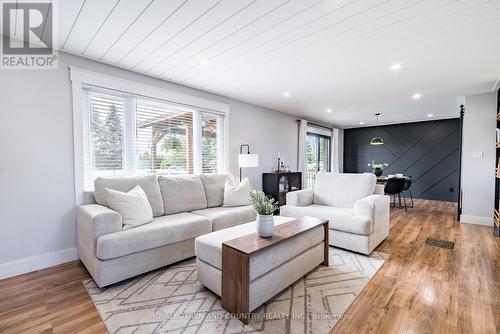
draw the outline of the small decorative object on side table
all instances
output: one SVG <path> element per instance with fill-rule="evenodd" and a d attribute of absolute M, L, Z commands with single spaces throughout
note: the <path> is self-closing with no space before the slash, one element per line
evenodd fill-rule
<path fill-rule="evenodd" d="M 373 160 L 372 163 L 367 164 L 372 168 L 374 174 L 378 177 L 380 177 L 383 173 L 383 168 L 387 167 L 389 165 L 386 163 L 375 163 Z"/>
<path fill-rule="evenodd" d="M 289 166 L 285 164 L 285 162 L 279 151 L 277 158 L 277 169 L 273 172 L 278 173 L 286 173 L 290 172 Z"/>
<path fill-rule="evenodd" d="M 250 200 L 252 205 L 257 212 L 256 227 L 257 225 L 257 234 L 261 237 L 267 238 L 272 237 L 274 229 L 274 219 L 273 214 L 279 208 L 275 200 L 275 199 L 266 196 L 262 190 L 253 188 L 250 192 Z"/>

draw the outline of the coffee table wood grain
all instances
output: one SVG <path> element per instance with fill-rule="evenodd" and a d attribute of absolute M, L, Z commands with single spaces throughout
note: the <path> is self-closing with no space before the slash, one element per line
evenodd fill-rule
<path fill-rule="evenodd" d="M 276 226 L 272 237 L 268 238 L 263 238 L 254 233 L 222 243 L 222 285 L 221 290 L 222 307 L 239 319 L 244 323 L 248 323 L 250 313 L 249 305 L 250 267 L 249 269 L 250 256 L 297 236 L 302 233 L 322 225 L 324 230 L 324 258 L 323 265 L 328 266 L 329 247 L 328 232 L 328 220 L 321 219 L 313 217 L 302 217 Z"/>

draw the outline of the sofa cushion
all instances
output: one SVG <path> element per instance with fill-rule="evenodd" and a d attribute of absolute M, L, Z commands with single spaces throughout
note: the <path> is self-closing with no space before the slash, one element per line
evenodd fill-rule
<path fill-rule="evenodd" d="M 153 219 L 152 209 L 149 203 L 146 195 L 140 185 L 138 185 L 128 192 L 121 192 L 106 188 L 106 199 L 110 208 L 118 212 L 122 217 L 123 229 L 127 229 L 142 225 L 151 222 Z"/>
<path fill-rule="evenodd" d="M 158 178 L 161 194 L 163 198 L 164 208 L 165 214 L 169 215 L 172 214 L 207 208 L 207 201 L 203 185 L 199 175 L 177 175 L 175 176 L 161 176 Z"/>
<path fill-rule="evenodd" d="M 224 197 L 223 206 L 227 207 L 238 206 L 244 206 L 250 204 L 250 198 L 249 194 L 251 189 L 250 183 L 248 178 L 244 178 L 238 185 L 234 185 L 230 178 L 227 178 L 225 182 L 224 193 Z"/>
<path fill-rule="evenodd" d="M 97 240 L 97 257 L 102 260 L 106 260 L 134 253 L 167 245 L 186 240 L 211 232 L 211 222 L 208 218 L 188 213 L 178 213 L 180 214 L 169 215 L 156 218 L 150 223 L 130 229 L 100 236 Z"/>
<path fill-rule="evenodd" d="M 305 216 L 312 216 L 329 220 L 329 228 L 335 230 L 362 235 L 370 235 L 373 231 L 373 220 L 367 217 L 354 216 L 354 209 L 332 207 L 313 204 L 305 207 L 284 205 L 280 209 L 280 214 L 291 217 L 299 218 Z"/>
<path fill-rule="evenodd" d="M 212 230 L 215 231 L 226 228 L 250 222 L 256 220 L 256 212 L 252 206 L 242 206 L 238 207 L 216 207 L 199 210 L 191 211 L 191 213 L 209 218 L 212 222 Z"/>
<path fill-rule="evenodd" d="M 153 175 L 151 176 L 123 177 L 99 177 L 94 182 L 94 194 L 96 202 L 101 205 L 108 206 L 106 199 L 106 195 L 105 188 L 123 192 L 127 192 L 129 191 L 138 185 L 143 189 L 147 197 L 153 211 L 153 216 L 158 217 L 164 215 L 164 208 L 157 177 Z"/>
<path fill-rule="evenodd" d="M 332 173 L 321 172 L 317 173 L 314 185 L 314 193 L 313 204 L 324 205 L 335 207 L 353 208 L 356 201 L 360 199 L 373 194 L 375 190 L 376 182 L 376 176 L 371 173 L 356 174 L 342 173 Z"/>
<path fill-rule="evenodd" d="M 200 178 L 203 184 L 206 196 L 207 201 L 207 205 L 209 208 L 213 207 L 222 206 L 224 197 L 224 193 L 225 181 L 228 176 L 227 174 L 201 174 Z"/>

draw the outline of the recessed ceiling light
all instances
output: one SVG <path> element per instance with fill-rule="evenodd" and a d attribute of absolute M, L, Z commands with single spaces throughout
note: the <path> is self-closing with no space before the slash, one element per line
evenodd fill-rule
<path fill-rule="evenodd" d="M 361 122 L 360 120 L 359 125 L 364 125 L 365 124 L 362 120 Z"/>
<path fill-rule="evenodd" d="M 427 117 L 430 118 L 434 116 L 431 112 L 430 114 L 427 114 Z"/>
<path fill-rule="evenodd" d="M 414 94 L 413 94 L 412 98 L 416 100 L 416 99 L 420 99 L 421 98 L 421 94 L 420 93 L 416 93 Z"/>
<path fill-rule="evenodd" d="M 209 64 L 208 60 L 203 60 L 199 63 L 203 66 L 208 66 Z"/>
<path fill-rule="evenodd" d="M 401 70 L 402 66 L 402 64 L 400 63 L 394 63 L 393 65 L 392 63 L 391 70 L 393 71 L 397 71 Z"/>
<path fill-rule="evenodd" d="M 288 97 L 290 96 L 290 92 L 286 91 L 283 93 L 283 96 Z"/>
<path fill-rule="evenodd" d="M 327 108 L 326 111 L 327 113 L 331 113 L 332 111 L 332 109 L 331 108 Z"/>

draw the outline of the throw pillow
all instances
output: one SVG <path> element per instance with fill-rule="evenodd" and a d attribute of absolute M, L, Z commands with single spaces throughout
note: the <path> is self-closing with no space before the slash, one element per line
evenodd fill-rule
<path fill-rule="evenodd" d="M 251 188 L 248 178 L 243 179 L 238 186 L 235 186 L 228 177 L 225 182 L 223 206 L 227 207 L 238 206 L 250 205 L 249 194 Z"/>
<path fill-rule="evenodd" d="M 124 230 L 138 226 L 151 222 L 153 219 L 153 214 L 151 206 L 144 191 L 140 185 L 138 185 L 126 193 L 106 188 L 105 187 L 106 196 L 106 200 L 109 208 L 118 212 L 122 217 L 123 230 Z"/>

